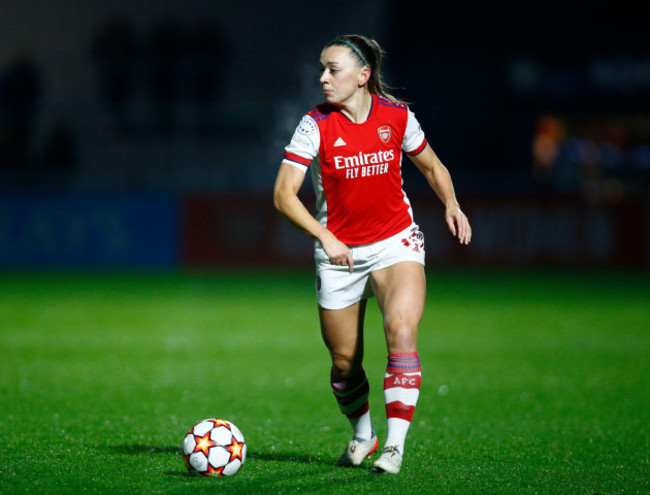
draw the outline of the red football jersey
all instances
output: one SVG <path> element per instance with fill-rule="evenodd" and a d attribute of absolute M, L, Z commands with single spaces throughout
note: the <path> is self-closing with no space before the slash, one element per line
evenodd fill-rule
<path fill-rule="evenodd" d="M 372 105 L 367 120 L 362 123 L 354 123 L 334 106 L 327 104 L 320 105 L 304 116 L 285 152 L 284 161 L 304 169 L 311 168 L 318 209 L 317 219 L 333 233 L 339 240 L 348 245 L 362 245 L 385 239 L 407 228 L 413 221 L 410 203 L 404 191 L 401 171 L 402 151 L 414 155 L 419 153 L 426 147 L 426 139 L 415 117 L 406 105 L 396 103 L 372 94 Z M 312 161 L 318 156 L 318 162 Z"/>

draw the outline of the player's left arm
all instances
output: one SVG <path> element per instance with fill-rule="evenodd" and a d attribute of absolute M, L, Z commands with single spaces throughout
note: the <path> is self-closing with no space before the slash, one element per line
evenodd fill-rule
<path fill-rule="evenodd" d="M 467 245 L 471 241 L 472 231 L 468 220 L 466 216 L 462 211 L 457 200 L 452 180 L 448 169 L 444 166 L 428 143 L 424 150 L 416 155 L 408 155 L 411 160 L 425 177 L 432 188 L 446 207 L 445 216 L 446 221 L 452 234 L 457 237 L 460 243 Z"/>

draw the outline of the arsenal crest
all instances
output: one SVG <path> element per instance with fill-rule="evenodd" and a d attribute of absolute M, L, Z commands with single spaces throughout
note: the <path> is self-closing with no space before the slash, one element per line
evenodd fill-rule
<path fill-rule="evenodd" d="M 386 143 L 387 145 L 390 140 L 391 136 L 391 131 L 390 126 L 386 125 L 378 128 L 378 134 L 382 142 Z"/>

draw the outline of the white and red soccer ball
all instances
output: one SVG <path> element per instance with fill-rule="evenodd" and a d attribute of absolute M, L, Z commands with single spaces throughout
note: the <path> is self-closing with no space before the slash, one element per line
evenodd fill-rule
<path fill-rule="evenodd" d="M 193 474 L 200 474 L 206 476 L 231 476 L 237 473 L 246 460 L 246 443 L 244 437 L 238 428 L 231 422 L 220 419 L 206 419 L 194 425 L 184 438 L 183 447 L 183 453 L 188 471 Z"/>

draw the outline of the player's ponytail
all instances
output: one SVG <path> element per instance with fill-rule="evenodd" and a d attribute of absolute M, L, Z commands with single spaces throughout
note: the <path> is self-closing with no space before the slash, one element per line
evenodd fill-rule
<path fill-rule="evenodd" d="M 371 73 L 367 84 L 370 93 L 377 95 L 398 103 L 406 103 L 387 92 L 388 86 L 383 79 L 381 68 L 382 60 L 385 52 L 376 40 L 361 35 L 351 34 L 339 36 L 324 47 L 326 48 L 336 45 L 346 46 L 350 49 L 358 64 L 362 67 L 368 67 Z"/>

